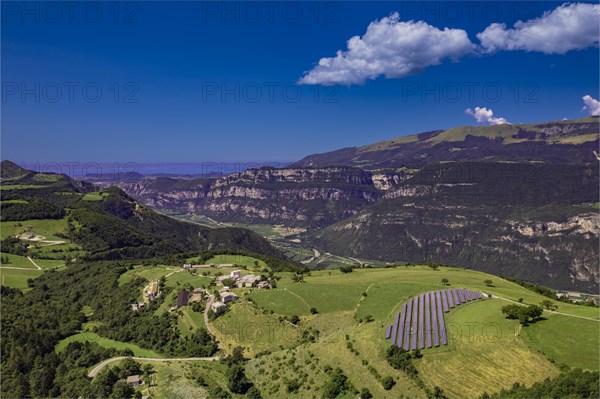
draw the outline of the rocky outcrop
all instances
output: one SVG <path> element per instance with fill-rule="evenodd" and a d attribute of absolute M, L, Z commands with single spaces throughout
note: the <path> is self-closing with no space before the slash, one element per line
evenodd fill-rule
<path fill-rule="evenodd" d="M 383 187 L 392 187 L 407 177 L 400 173 L 390 174 L 380 173 L 374 181 L 372 173 L 353 168 L 335 168 L 301 168 L 275 169 L 271 168 L 251 169 L 216 179 L 180 181 L 176 184 L 169 178 L 147 179 L 133 183 L 124 182 L 119 184 L 121 188 L 147 205 L 158 209 L 179 212 L 204 214 L 222 221 L 232 221 L 246 223 L 286 224 L 291 226 L 320 227 L 328 225 L 352 216 L 365 207 L 376 203 L 383 195 Z"/>

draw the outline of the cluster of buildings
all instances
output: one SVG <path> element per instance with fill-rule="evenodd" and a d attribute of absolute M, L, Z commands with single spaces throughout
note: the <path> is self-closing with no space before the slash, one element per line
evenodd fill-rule
<path fill-rule="evenodd" d="M 230 268 L 234 267 L 234 264 L 218 264 L 220 265 L 212 264 L 195 264 L 185 263 L 187 264 L 183 264 L 183 269 L 195 269 L 216 268 Z"/>
<path fill-rule="evenodd" d="M 217 277 L 216 281 L 217 285 L 224 285 L 224 281 L 231 280 L 237 288 L 250 288 L 254 287 L 259 289 L 270 288 L 269 283 L 263 277 L 259 275 L 249 274 L 241 276 L 241 270 L 233 270 L 230 274 Z"/>
<path fill-rule="evenodd" d="M 159 296 L 159 285 L 157 281 L 153 281 L 147 285 L 144 289 L 144 296 L 146 301 L 137 303 L 131 304 L 132 311 L 137 311 L 144 307 L 148 303 L 155 299 Z"/>
<path fill-rule="evenodd" d="M 177 304 L 173 310 L 189 304 L 202 301 L 207 295 L 207 291 L 203 288 L 195 288 L 191 293 L 188 291 L 181 291 L 178 293 Z"/>

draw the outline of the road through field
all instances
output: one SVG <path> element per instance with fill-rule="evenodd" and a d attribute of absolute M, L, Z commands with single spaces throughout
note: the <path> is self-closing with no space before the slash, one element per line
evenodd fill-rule
<path fill-rule="evenodd" d="M 111 363 L 129 358 L 140 361 L 164 362 L 175 361 L 215 361 L 220 359 L 220 356 L 208 357 L 201 357 L 179 358 L 148 358 L 140 357 L 120 356 L 107 359 L 100 363 L 91 370 L 88 374 L 88 378 L 92 379 L 105 367 Z"/>
<path fill-rule="evenodd" d="M 28 256 L 27 258 L 33 265 L 37 267 L 37 269 L 42 270 L 42 268 L 33 261 L 31 257 Z"/>
<path fill-rule="evenodd" d="M 575 315 L 561 312 L 544 309 L 543 311 L 545 312 L 571 317 L 583 319 L 592 321 L 599 322 L 600 320 L 588 317 Z M 492 294 L 492 298 L 495 298 L 503 300 L 524 306 L 528 306 L 526 304 L 516 301 L 498 296 Z"/>

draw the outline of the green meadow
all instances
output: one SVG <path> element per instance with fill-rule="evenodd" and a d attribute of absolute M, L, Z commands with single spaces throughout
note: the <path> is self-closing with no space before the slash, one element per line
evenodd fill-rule
<path fill-rule="evenodd" d="M 58 342 L 54 349 L 58 354 L 65 349 L 71 342 L 83 342 L 87 341 L 96 343 L 101 346 L 107 348 L 111 348 L 119 350 L 130 349 L 134 354 L 134 356 L 156 358 L 161 358 L 163 356 L 151 350 L 141 348 L 134 344 L 117 341 L 102 337 L 93 332 L 81 332 L 81 333 L 70 336 Z"/>

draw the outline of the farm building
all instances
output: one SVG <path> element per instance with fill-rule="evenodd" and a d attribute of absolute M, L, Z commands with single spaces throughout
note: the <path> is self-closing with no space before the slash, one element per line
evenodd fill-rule
<path fill-rule="evenodd" d="M 202 301 L 203 295 L 199 293 L 193 293 L 190 298 L 188 302 L 191 303 L 198 302 Z"/>
<path fill-rule="evenodd" d="M 211 308 L 213 312 L 218 314 L 223 312 L 227 309 L 227 305 L 225 305 L 225 303 L 218 301 L 211 304 Z"/>
<path fill-rule="evenodd" d="M 263 281 L 265 280 L 261 281 L 257 284 L 257 288 L 262 289 L 266 289 L 271 288 L 271 287 L 268 281 Z"/>
<path fill-rule="evenodd" d="M 140 386 L 141 384 L 140 376 L 138 375 L 127 376 L 127 384 L 128 384 L 134 388 Z"/>
<path fill-rule="evenodd" d="M 235 279 L 237 279 L 241 277 L 241 271 L 239 270 L 235 270 L 230 273 L 230 278 Z"/>
<path fill-rule="evenodd" d="M 238 288 L 247 287 L 252 287 L 256 286 L 261 279 L 261 276 L 254 275 L 252 274 L 248 274 L 238 279 L 236 283 Z"/>
<path fill-rule="evenodd" d="M 189 293 L 186 291 L 182 291 L 178 293 L 178 297 L 176 307 L 179 308 L 188 304 L 189 298 Z"/>
<path fill-rule="evenodd" d="M 226 292 L 221 294 L 221 298 L 224 303 L 226 303 L 239 299 L 239 297 L 234 293 L 230 292 Z"/>
<path fill-rule="evenodd" d="M 137 311 L 146 305 L 144 304 L 146 303 L 141 302 L 140 303 L 136 303 L 131 305 L 133 311 Z"/>

